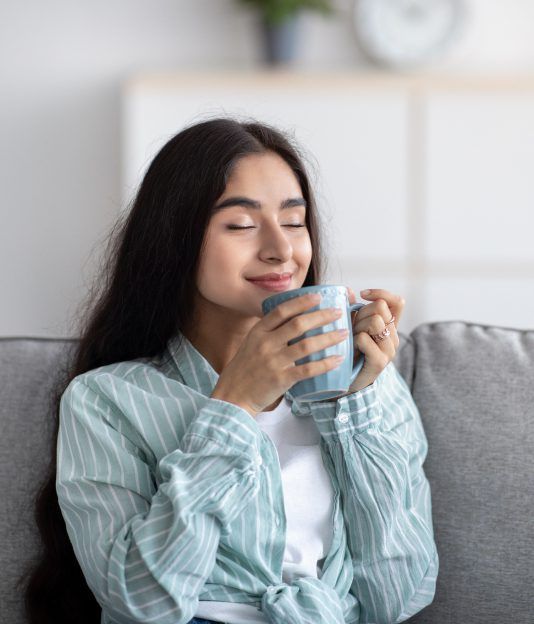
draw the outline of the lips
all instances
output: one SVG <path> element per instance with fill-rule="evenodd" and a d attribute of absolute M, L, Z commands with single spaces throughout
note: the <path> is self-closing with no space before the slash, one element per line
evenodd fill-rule
<path fill-rule="evenodd" d="M 285 274 L 288 276 L 283 278 L 269 279 L 255 279 L 247 278 L 252 284 L 262 289 L 275 292 L 280 292 L 289 289 L 291 282 L 292 274 Z"/>
<path fill-rule="evenodd" d="M 288 272 L 284 273 L 270 273 L 248 278 L 245 278 L 251 281 L 274 281 L 287 279 L 291 278 L 292 274 Z"/>

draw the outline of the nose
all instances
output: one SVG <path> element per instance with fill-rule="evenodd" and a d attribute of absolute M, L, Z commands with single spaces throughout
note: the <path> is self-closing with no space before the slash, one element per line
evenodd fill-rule
<path fill-rule="evenodd" d="M 277 223 L 272 224 L 268 224 L 262 229 L 261 242 L 261 256 L 264 258 L 275 258 L 280 261 L 287 261 L 293 255 L 293 248 L 287 235 L 282 226 Z"/>

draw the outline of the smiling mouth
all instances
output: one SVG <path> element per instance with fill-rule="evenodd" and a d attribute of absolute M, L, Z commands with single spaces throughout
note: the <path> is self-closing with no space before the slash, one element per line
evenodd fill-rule
<path fill-rule="evenodd" d="M 247 280 L 252 281 L 275 281 L 279 280 L 279 281 L 292 278 L 293 274 L 288 272 L 279 274 L 275 273 L 267 274 L 264 276 L 259 276 L 256 278 L 246 278 Z"/>
<path fill-rule="evenodd" d="M 254 280 L 246 279 L 255 286 L 261 288 L 265 290 L 277 292 L 283 291 L 288 289 L 291 285 L 292 276 L 281 279 L 261 280 Z"/>

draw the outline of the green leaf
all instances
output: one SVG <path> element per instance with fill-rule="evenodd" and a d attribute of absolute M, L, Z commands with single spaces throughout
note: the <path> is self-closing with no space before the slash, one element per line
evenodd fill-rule
<path fill-rule="evenodd" d="M 256 8 L 262 13 L 268 23 L 273 25 L 280 24 L 295 15 L 300 11 L 306 9 L 319 12 L 326 16 L 335 13 L 331 0 L 237 0 L 238 3 Z"/>

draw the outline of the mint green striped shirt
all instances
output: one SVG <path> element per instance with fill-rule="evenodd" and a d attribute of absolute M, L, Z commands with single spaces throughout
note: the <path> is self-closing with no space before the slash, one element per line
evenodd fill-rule
<path fill-rule="evenodd" d="M 433 601 L 439 561 L 433 537 L 430 491 L 422 466 L 428 445 L 418 411 L 405 382 L 391 362 L 370 386 L 332 402 L 298 404 L 287 391 L 294 416 L 313 418 L 321 435 L 320 446 L 324 467 L 331 477 L 334 493 L 333 540 L 319 577 L 298 577 L 289 585 L 281 581 L 286 527 L 280 466 L 274 444 L 245 409 L 210 396 L 219 375 L 184 336 L 181 347 L 177 333 L 158 357 L 137 359 L 100 367 L 73 378 L 60 400 L 56 490 L 70 540 L 86 581 L 102 608 L 101 624 L 153 623 L 158 624 L 186 624 L 195 615 L 199 600 L 239 602 L 255 606 L 273 624 L 395 623 L 407 619 Z"/>

